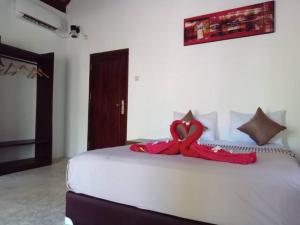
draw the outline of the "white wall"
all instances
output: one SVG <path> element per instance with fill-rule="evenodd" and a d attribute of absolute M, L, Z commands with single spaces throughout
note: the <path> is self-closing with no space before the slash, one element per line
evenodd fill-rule
<path fill-rule="evenodd" d="M 259 105 L 266 111 L 286 109 L 289 143 L 292 148 L 300 154 L 300 122 L 299 118 L 300 108 L 297 98 L 300 94 L 299 57 L 300 48 L 299 41 L 300 31 L 299 22 L 300 0 L 276 0 L 276 33 L 184 47 L 183 42 L 183 19 L 190 17 L 257 3 L 263 1 L 257 0 L 244 0 L 240 1 L 230 0 L 158 0 L 154 1 L 144 0 L 72 0 L 67 12 L 71 23 L 79 24 L 89 36 L 88 40 L 69 40 L 67 46 L 69 55 L 68 70 L 68 94 L 66 134 L 66 141 L 67 155 L 71 156 L 86 150 L 87 138 L 89 58 L 90 53 L 126 48 L 130 48 L 128 139 L 137 138 L 151 138 L 168 136 L 168 128 L 171 121 L 173 111 L 185 111 L 191 109 L 201 113 L 217 111 L 219 116 L 220 139 L 227 139 L 229 109 L 245 112 L 254 112 Z M 140 81 L 134 82 L 134 76 L 140 76 Z"/>
<path fill-rule="evenodd" d="M 53 127 L 53 157 L 56 158 L 64 156 L 65 149 L 64 148 L 64 128 L 65 106 L 65 90 L 66 82 L 65 84 L 66 64 L 66 50 L 65 39 L 59 38 L 53 33 L 16 18 L 15 11 L 15 0 L 0 0 L 0 34 L 2 37 L 2 42 L 20 48 L 38 53 L 42 53 L 55 52 L 54 86 Z M 8 94 L 6 98 L 10 98 Z"/>

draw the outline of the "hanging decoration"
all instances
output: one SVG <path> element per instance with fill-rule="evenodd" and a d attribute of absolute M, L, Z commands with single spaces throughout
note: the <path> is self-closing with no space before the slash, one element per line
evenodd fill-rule
<path fill-rule="evenodd" d="M 1 51 L 1 46 L 2 48 L 1 41 L 1 35 L 0 37 L 0 75 L 7 75 L 14 76 L 18 74 L 19 73 L 21 73 L 27 76 L 27 78 L 31 78 L 32 79 L 38 76 L 40 77 L 44 77 L 48 78 L 50 77 L 39 68 L 37 68 L 37 63 L 27 61 L 12 57 L 3 55 Z M 8 65 L 5 65 L 3 61 L 3 58 L 9 59 L 10 60 L 23 62 L 25 62 L 21 64 L 12 62 L 8 63 Z M 34 67 L 33 68 L 29 68 L 27 65 L 29 64 L 34 65 Z"/>
<path fill-rule="evenodd" d="M 25 64 L 17 65 L 13 64 L 15 63 L 9 63 L 9 64 L 6 68 L 2 69 L 2 75 L 7 75 L 14 76 L 19 73 L 22 73 L 26 75 L 27 77 L 32 79 L 38 76 L 43 77 L 49 78 L 49 76 L 42 71 L 42 70 L 35 67 L 34 67 L 31 69 L 29 69 Z"/>

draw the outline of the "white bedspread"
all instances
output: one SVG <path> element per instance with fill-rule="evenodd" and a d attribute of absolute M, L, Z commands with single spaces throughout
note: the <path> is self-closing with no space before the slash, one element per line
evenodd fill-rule
<path fill-rule="evenodd" d="M 300 170 L 297 161 L 288 155 L 277 153 L 259 153 L 257 163 L 250 165 L 242 165 L 210 161 L 194 158 L 187 158 L 180 155 L 170 156 L 131 152 L 127 146 L 86 152 L 71 159 L 68 166 L 67 183 L 70 190 L 74 192 L 133 206 L 140 208 L 177 216 L 189 219 L 221 225 L 300 225 Z"/>

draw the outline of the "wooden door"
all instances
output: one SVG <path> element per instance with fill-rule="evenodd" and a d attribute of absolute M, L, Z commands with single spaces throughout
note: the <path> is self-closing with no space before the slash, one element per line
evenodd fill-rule
<path fill-rule="evenodd" d="M 88 139 L 88 150 L 124 145 L 126 141 L 127 131 L 127 107 L 128 85 L 128 56 L 129 52 L 128 48 L 123 50 L 119 50 L 108 52 L 92 54 L 90 57 L 90 85 L 89 116 Z"/>

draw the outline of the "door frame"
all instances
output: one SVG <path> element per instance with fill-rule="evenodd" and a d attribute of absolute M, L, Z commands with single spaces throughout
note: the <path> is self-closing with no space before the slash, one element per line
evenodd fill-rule
<path fill-rule="evenodd" d="M 126 89 L 124 98 L 125 102 L 124 111 L 125 111 L 124 120 L 125 127 L 124 128 L 124 145 L 127 139 L 127 135 L 128 107 L 128 98 L 129 78 L 129 48 L 124 48 L 126 49 L 121 49 L 96 53 L 94 53 L 90 54 L 90 62 L 89 67 L 90 65 L 89 74 L 89 83 L 88 104 L 88 125 L 87 146 L 87 150 L 89 151 L 94 149 L 90 149 L 90 131 L 91 115 L 90 117 L 91 109 L 91 97 L 92 99 L 91 92 L 91 79 L 93 68 L 93 58 L 95 58 L 101 56 L 105 57 L 106 56 L 110 56 L 114 54 L 124 54 L 126 57 L 126 72 L 125 70 L 126 76 Z"/>

